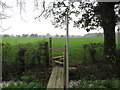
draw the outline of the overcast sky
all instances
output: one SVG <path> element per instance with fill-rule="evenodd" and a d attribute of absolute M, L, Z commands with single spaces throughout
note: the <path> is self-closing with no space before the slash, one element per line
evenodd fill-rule
<path fill-rule="evenodd" d="M 27 13 L 22 13 L 22 16 L 24 20 L 22 20 L 20 15 L 19 13 L 19 9 L 16 4 L 16 0 L 4 0 L 7 1 L 7 4 L 13 7 L 12 8 L 10 11 L 9 9 L 5 11 L 10 15 L 12 15 L 12 17 L 6 20 L 2 20 L 1 23 L 2 23 L 2 27 L 6 29 L 6 28 L 10 28 L 9 29 L 3 32 L 0 29 L 0 33 L 5 34 L 12 34 L 17 35 L 28 34 L 32 34 L 32 33 L 36 34 L 36 33 L 40 35 L 46 35 L 48 33 L 52 35 L 57 35 L 55 34 L 64 35 L 66 34 L 66 31 L 63 29 L 57 28 L 53 28 L 55 27 L 51 24 L 50 19 L 45 19 L 41 18 L 40 23 L 39 21 L 34 19 L 35 15 L 39 14 L 42 10 L 37 12 L 33 13 L 34 7 L 33 0 L 22 0 L 28 2 L 27 4 L 26 2 L 25 12 Z M 87 32 L 83 29 L 73 28 L 73 26 L 71 25 L 69 25 L 69 34 L 72 35 L 82 35 L 87 34 Z M 53 0 L 45 0 L 47 1 L 47 5 L 48 4 Z M 96 30 L 94 31 L 90 31 L 89 33 L 98 32 L 100 32 Z M 102 32 L 102 31 L 103 30 L 99 31 Z"/>

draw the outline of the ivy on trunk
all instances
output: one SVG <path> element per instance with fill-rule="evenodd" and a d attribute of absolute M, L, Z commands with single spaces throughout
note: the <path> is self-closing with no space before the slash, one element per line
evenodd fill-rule
<path fill-rule="evenodd" d="M 105 2 L 103 3 L 99 3 L 99 7 L 98 5 L 99 9 L 98 13 L 100 16 L 100 20 L 101 18 L 100 23 L 104 30 L 104 48 L 105 58 L 108 63 L 115 63 L 115 59 L 116 55 L 115 56 L 116 50 L 116 46 L 115 31 L 115 27 L 116 23 L 114 7 L 115 3 L 113 2 L 111 2 L 107 3 L 109 2 Z"/>

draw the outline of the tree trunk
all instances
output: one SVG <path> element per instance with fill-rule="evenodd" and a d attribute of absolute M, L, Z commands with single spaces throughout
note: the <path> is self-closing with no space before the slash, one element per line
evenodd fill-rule
<path fill-rule="evenodd" d="M 115 32 L 115 14 L 114 7 L 115 3 L 113 2 L 108 2 L 110 3 L 106 2 L 107 3 L 103 2 L 105 3 L 100 3 L 101 6 L 103 11 L 101 13 L 101 24 L 104 30 L 104 49 L 105 57 L 107 58 L 105 58 L 108 63 L 115 63 L 115 57 L 116 47 Z"/>

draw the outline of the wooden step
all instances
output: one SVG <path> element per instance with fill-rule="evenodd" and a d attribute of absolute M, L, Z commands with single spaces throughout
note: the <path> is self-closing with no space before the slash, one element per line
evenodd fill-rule
<path fill-rule="evenodd" d="M 53 61 L 57 64 L 63 65 L 63 62 L 57 61 Z"/>
<path fill-rule="evenodd" d="M 52 57 L 53 60 L 62 59 L 64 59 L 64 56 L 59 56 L 55 57 Z"/>

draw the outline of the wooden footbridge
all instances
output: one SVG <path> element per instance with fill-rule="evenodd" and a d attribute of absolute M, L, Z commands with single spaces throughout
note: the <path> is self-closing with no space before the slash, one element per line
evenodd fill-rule
<path fill-rule="evenodd" d="M 51 62 L 53 67 L 51 75 L 48 83 L 47 88 L 48 89 L 52 88 L 53 90 L 57 88 L 64 89 L 66 85 L 66 67 L 65 69 L 66 65 L 66 46 L 62 47 L 64 48 L 53 48 L 52 45 L 52 38 L 48 39 L 50 40 L 50 60 Z M 54 53 L 53 51 L 54 49 L 59 50 L 63 49 L 62 50 L 64 51 L 61 53 Z M 54 57 L 53 56 L 53 55 L 58 55 Z"/>

